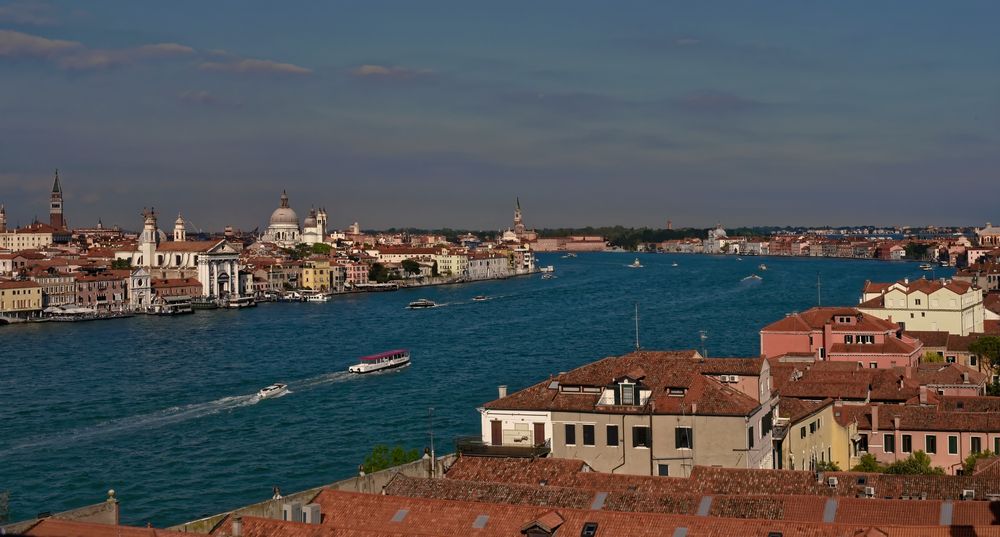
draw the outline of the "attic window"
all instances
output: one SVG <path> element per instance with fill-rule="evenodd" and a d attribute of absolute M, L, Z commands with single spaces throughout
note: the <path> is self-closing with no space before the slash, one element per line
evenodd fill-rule
<path fill-rule="evenodd" d="M 562 385 L 560 389 L 563 392 L 580 392 L 582 387 L 578 386 L 572 386 Z"/>
<path fill-rule="evenodd" d="M 675 387 L 667 388 L 669 396 L 674 396 L 679 397 L 684 396 L 686 390 L 683 388 Z"/>

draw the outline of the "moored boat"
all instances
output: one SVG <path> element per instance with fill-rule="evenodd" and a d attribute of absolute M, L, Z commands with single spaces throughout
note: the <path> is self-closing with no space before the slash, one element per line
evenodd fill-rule
<path fill-rule="evenodd" d="M 226 307 L 235 309 L 251 307 L 255 307 L 256 303 L 253 298 L 254 297 L 245 296 L 244 297 L 234 298 L 229 298 L 226 302 Z"/>
<path fill-rule="evenodd" d="M 260 399 L 265 399 L 275 397 L 279 395 L 283 394 L 287 392 L 287 385 L 282 383 L 276 383 L 265 387 L 259 390 L 257 394 Z"/>
<path fill-rule="evenodd" d="M 326 302 L 330 300 L 330 295 L 323 293 L 317 293 L 313 294 L 307 294 L 305 300 L 308 302 Z"/>
<path fill-rule="evenodd" d="M 539 271 L 543 273 L 550 273 L 554 272 L 554 267 L 553 265 L 550 265 L 539 268 Z"/>
<path fill-rule="evenodd" d="M 348 371 L 357 374 L 362 374 L 408 366 L 410 362 L 410 355 L 408 350 L 402 349 L 398 349 L 360 358 L 359 363 L 349 367 Z"/>

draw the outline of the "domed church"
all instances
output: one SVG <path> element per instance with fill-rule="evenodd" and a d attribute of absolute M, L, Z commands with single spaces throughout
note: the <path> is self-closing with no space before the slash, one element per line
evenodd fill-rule
<path fill-rule="evenodd" d="M 300 242 L 300 230 L 298 217 L 295 211 L 289 207 L 289 200 L 285 191 L 283 191 L 280 200 L 280 206 L 274 210 L 270 218 L 268 227 L 262 238 L 263 241 L 274 243 L 282 247 L 288 248 L 293 247 Z"/>

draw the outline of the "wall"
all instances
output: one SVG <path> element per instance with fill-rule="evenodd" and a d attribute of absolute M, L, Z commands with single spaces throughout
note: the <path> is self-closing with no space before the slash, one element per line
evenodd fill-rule
<path fill-rule="evenodd" d="M 119 524 L 119 504 L 117 500 L 110 498 L 103 502 L 55 514 L 51 516 L 58 519 L 112 525 Z M 0 535 L 5 534 L 16 535 L 25 531 L 36 523 L 38 519 L 32 519 L 0 527 Z"/>

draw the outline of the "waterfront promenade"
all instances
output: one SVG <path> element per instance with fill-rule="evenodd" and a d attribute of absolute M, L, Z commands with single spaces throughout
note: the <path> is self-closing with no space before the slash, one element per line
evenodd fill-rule
<path fill-rule="evenodd" d="M 480 431 L 477 406 L 495 397 L 498 383 L 517 389 L 554 373 L 631 349 L 634 341 L 634 304 L 639 303 L 642 347 L 661 349 L 701 347 L 698 330 L 706 330 L 708 355 L 748 356 L 758 354 L 759 328 L 785 314 L 815 306 L 817 273 L 821 275 L 823 304 L 855 305 L 864 280 L 886 281 L 923 276 L 915 264 L 803 258 L 757 258 L 640 254 L 644 269 L 624 268 L 637 254 L 597 253 L 561 260 L 557 254 L 539 256 L 539 266 L 555 264 L 557 278 L 543 281 L 539 276 L 379 293 L 344 295 L 325 303 L 267 304 L 245 311 L 218 311 L 167 319 L 140 316 L 123 322 L 28 325 L 0 333 L 4 346 L 0 432 L 0 460 L 4 461 L 2 488 L 10 488 L 13 520 L 98 501 L 113 487 L 127 506 L 125 523 L 165 525 L 265 499 L 275 484 L 291 492 L 350 476 L 374 443 L 385 442 L 420 448 L 428 444 L 427 407 L 435 407 L 433 426 L 439 454 L 449 450 L 453 437 Z M 342 372 L 359 356 L 399 346 L 412 350 L 414 364 L 401 372 L 352 379 Z M 290 384 L 290 395 L 257 403 L 252 395 L 261 387 L 277 380 Z M 405 304 L 419 297 L 427 297 L 444 306 L 426 311 L 406 311 Z M 769 267 L 757 285 L 741 282 L 762 261 Z M 485 302 L 470 301 L 479 293 L 493 298 Z"/>

